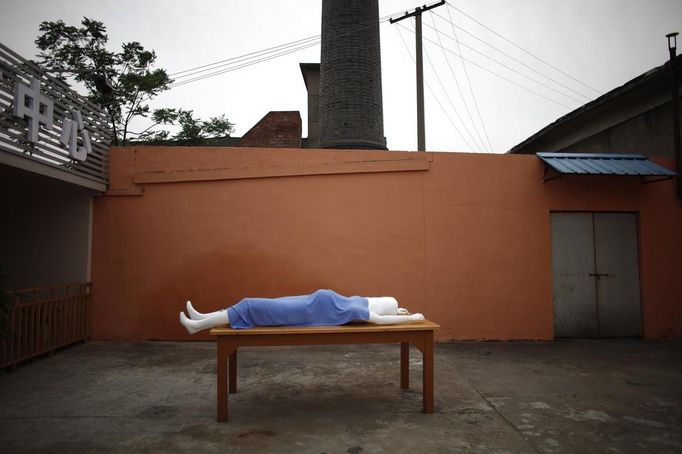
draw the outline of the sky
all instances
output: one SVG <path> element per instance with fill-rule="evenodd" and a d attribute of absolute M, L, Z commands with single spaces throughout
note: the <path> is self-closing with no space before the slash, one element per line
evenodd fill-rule
<path fill-rule="evenodd" d="M 682 0 L 448 0 L 447 4 L 423 14 L 426 136 L 427 151 L 504 153 L 561 116 L 668 60 L 667 33 L 682 32 Z M 83 16 L 102 21 L 108 29 L 110 49 L 119 49 L 123 42 L 138 41 L 157 54 L 156 67 L 165 69 L 171 74 L 320 35 L 321 0 L 198 1 L 180 0 L 0 0 L 0 42 L 26 58 L 35 58 L 37 51 L 34 43 L 40 22 L 62 19 L 69 25 L 78 25 Z M 189 109 L 202 119 L 223 114 L 235 125 L 234 137 L 243 135 L 268 112 L 274 110 L 301 111 L 304 138 L 307 134 L 307 95 L 298 63 L 319 62 L 320 44 L 296 52 L 172 88 L 150 101 L 151 108 L 170 107 Z M 414 47 L 414 19 L 394 23 L 381 22 L 384 131 L 389 149 L 414 151 L 417 147 Z M 380 18 L 395 17 L 424 4 L 412 0 L 379 0 Z M 144 119 L 135 123 L 134 129 L 144 130 L 149 123 Z M 184 80 L 181 73 L 175 77 L 176 83 Z"/>

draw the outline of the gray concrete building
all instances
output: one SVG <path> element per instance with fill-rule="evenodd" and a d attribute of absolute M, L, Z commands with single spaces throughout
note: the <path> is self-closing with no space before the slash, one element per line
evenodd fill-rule
<path fill-rule="evenodd" d="M 672 96 L 670 63 L 666 63 L 635 78 L 560 118 L 512 148 L 508 153 L 531 154 L 539 152 L 625 153 L 634 153 L 650 156 L 674 157 L 673 145 Z M 677 67 L 681 68 L 682 56 L 677 56 Z M 682 78 L 678 77 L 678 91 L 681 84 Z"/>
<path fill-rule="evenodd" d="M 307 92 L 307 117 L 308 137 L 303 140 L 303 148 L 319 148 L 320 131 L 319 118 L 320 63 L 300 63 L 300 67 L 306 88 Z"/>

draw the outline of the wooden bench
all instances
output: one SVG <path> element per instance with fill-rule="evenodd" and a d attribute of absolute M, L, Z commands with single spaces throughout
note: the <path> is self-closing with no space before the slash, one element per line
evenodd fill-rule
<path fill-rule="evenodd" d="M 228 374 L 229 376 L 229 393 L 237 393 L 237 348 L 245 346 L 325 345 L 339 344 L 400 343 L 400 384 L 402 389 L 409 388 L 409 345 L 413 344 L 423 353 L 423 413 L 432 413 L 434 397 L 433 392 L 433 333 L 440 326 L 430 321 L 424 321 L 394 325 L 352 324 L 337 326 L 307 327 L 261 327 L 237 330 L 226 327 L 212 328 L 210 334 L 217 336 L 217 418 L 220 423 L 228 420 Z"/>

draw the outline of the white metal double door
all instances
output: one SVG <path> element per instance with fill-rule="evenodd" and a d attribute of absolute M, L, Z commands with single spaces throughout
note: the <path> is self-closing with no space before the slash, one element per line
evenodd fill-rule
<path fill-rule="evenodd" d="M 635 213 L 551 213 L 551 225 L 553 282 L 554 337 L 629 337 L 641 335 L 641 309 L 638 252 L 637 217 Z"/>

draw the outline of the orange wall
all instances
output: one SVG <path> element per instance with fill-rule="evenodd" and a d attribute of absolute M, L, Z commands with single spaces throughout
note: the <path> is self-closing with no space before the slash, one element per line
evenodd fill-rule
<path fill-rule="evenodd" d="M 675 198 L 672 181 L 643 185 L 634 177 L 567 177 L 544 183 L 542 177 L 543 166 L 535 156 L 312 150 L 138 147 L 110 150 L 110 191 L 95 201 L 93 235 L 93 338 L 98 339 L 190 339 L 176 320 L 186 298 L 206 312 L 227 306 L 246 296 L 281 296 L 328 288 L 347 294 L 396 296 L 401 304 L 443 325 L 438 339 L 552 339 L 550 211 L 628 211 L 640 214 L 640 261 L 645 337 L 682 335 L 682 293 L 675 258 L 682 257 L 682 204 Z"/>

